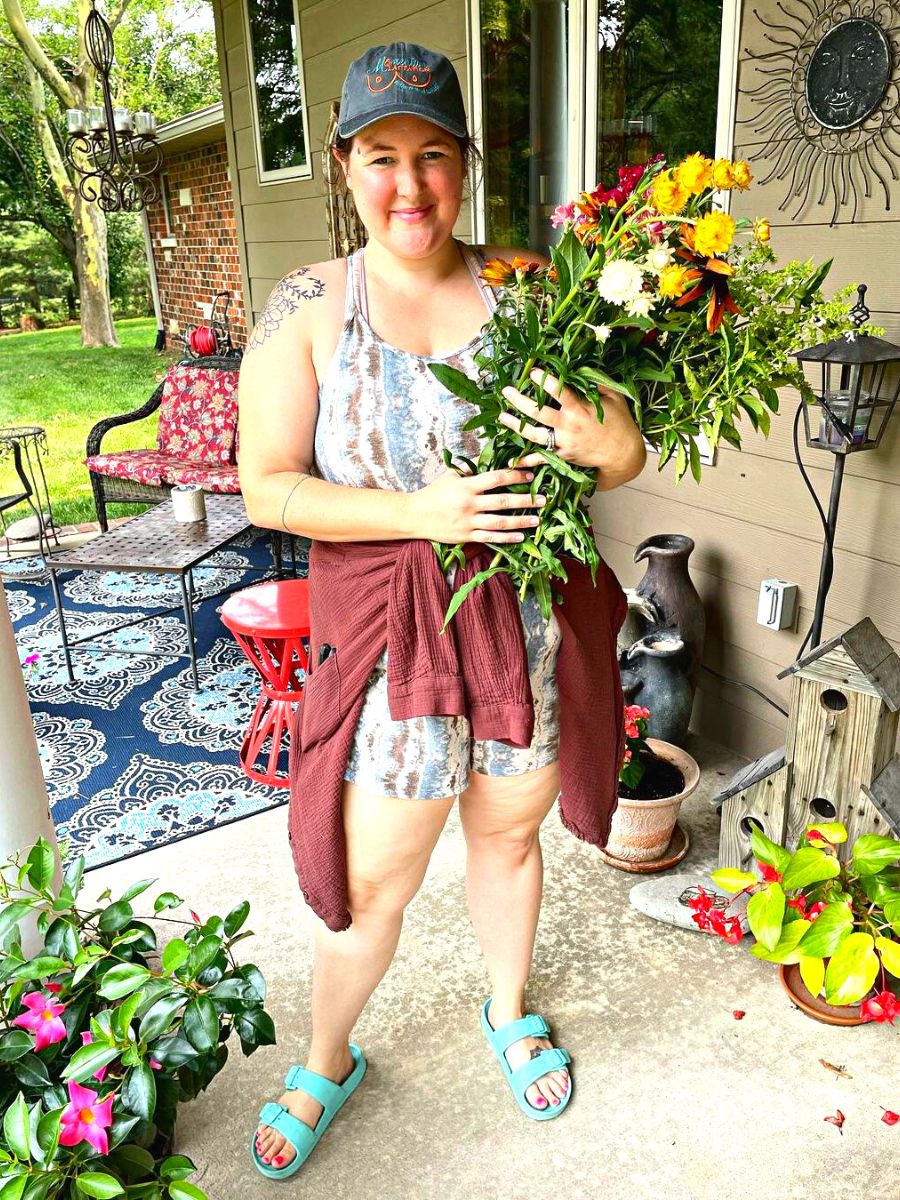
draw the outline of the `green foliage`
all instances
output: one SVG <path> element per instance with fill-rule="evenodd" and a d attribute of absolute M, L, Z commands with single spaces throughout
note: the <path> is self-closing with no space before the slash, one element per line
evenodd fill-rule
<path fill-rule="evenodd" d="M 868 995 L 879 977 L 886 988 L 886 974 L 900 980 L 900 840 L 868 833 L 855 840 L 849 862 L 840 862 L 834 848 L 847 840 L 847 829 L 840 821 L 808 826 L 804 843 L 791 853 L 754 829 L 752 839 L 754 857 L 778 876 L 761 883 L 747 873 L 724 869 L 712 873 L 713 883 L 728 890 L 751 894 L 747 909 L 749 926 L 757 941 L 752 954 L 763 960 L 779 963 L 798 963 L 804 983 L 814 996 L 823 991 L 827 1003 L 839 1006 L 854 1005 Z"/>
<path fill-rule="evenodd" d="M 252 933 L 244 928 L 250 905 L 241 902 L 227 916 L 184 922 L 183 936 L 170 940 L 160 956 L 153 922 L 173 920 L 158 914 L 183 903 L 171 893 L 161 893 L 152 907 L 155 915 L 141 920 L 131 903 L 155 882 L 141 879 L 114 898 L 108 890 L 93 905 L 79 905 L 84 858 L 69 863 L 62 884 L 54 884 L 56 861 L 51 847 L 41 839 L 23 860 L 19 855 L 0 866 L 0 1108 L 3 1114 L 0 1142 L 0 1197 L 123 1197 L 141 1200 L 159 1197 L 206 1200 L 205 1193 L 187 1180 L 195 1165 L 183 1156 L 163 1156 L 159 1147 L 173 1132 L 177 1106 L 206 1088 L 226 1062 L 230 1036 L 235 1033 L 245 1055 L 275 1040 L 274 1024 L 264 1008 L 265 985 L 256 966 L 236 963 L 232 946 Z M 98 1110 L 112 1097 L 107 1153 L 83 1143 L 59 1145 L 61 1119 L 75 1107 L 70 1092 L 75 1083 L 91 1091 Z M 29 1012 L 23 1000 L 54 1007 L 52 1038 L 38 1050 L 32 1024 L 17 1028 L 13 1022 Z M 44 947 L 26 959 L 19 926 L 24 919 L 35 922 Z"/>

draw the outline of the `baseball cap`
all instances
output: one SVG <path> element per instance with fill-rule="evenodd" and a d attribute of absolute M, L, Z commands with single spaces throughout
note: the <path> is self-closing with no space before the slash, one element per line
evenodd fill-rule
<path fill-rule="evenodd" d="M 395 42 L 388 45 L 372 47 L 350 64 L 342 89 L 338 130 L 340 137 L 350 137 L 376 121 L 395 115 L 413 115 L 429 121 L 458 137 L 467 137 L 466 117 L 459 80 L 450 61 L 442 54 L 409 42 Z"/>

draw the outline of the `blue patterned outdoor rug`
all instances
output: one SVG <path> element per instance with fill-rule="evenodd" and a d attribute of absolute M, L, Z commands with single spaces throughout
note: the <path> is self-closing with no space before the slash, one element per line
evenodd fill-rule
<path fill-rule="evenodd" d="M 186 654 L 187 646 L 179 582 L 174 576 L 87 572 L 60 576 L 70 641 L 145 613 L 151 620 L 105 636 L 95 649 L 72 651 L 76 683 L 68 680 L 48 575 L 26 581 L 23 576 L 40 570 L 40 560 L 0 560 L 0 567 L 25 678 L 57 835 L 70 841 L 70 854 L 83 853 L 92 868 L 285 804 L 288 792 L 249 780 L 240 769 L 237 754 L 259 692 L 259 677 L 219 618 L 225 588 L 250 586 L 262 578 L 249 567 L 268 568 L 271 562 L 267 535 L 253 529 L 212 556 L 193 572 L 199 604 L 194 612 L 201 691 L 193 691 L 189 661 L 154 656 L 168 649 Z M 305 576 L 309 557 L 306 543 L 296 539 L 298 573 Z M 175 605 L 178 612 L 153 616 L 154 611 Z M 121 651 L 150 651 L 135 656 Z M 24 661 L 37 653 L 32 666 Z"/>

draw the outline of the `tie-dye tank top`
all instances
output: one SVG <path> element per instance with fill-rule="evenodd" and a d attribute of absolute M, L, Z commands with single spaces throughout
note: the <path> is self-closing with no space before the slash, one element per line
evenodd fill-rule
<path fill-rule="evenodd" d="M 482 341 L 482 334 L 454 353 L 440 358 L 417 355 L 388 344 L 369 327 L 362 250 L 348 257 L 344 317 L 339 341 L 319 387 L 319 408 L 315 436 L 315 468 L 322 478 L 339 485 L 411 492 L 429 484 L 447 469 L 442 458 L 443 447 L 477 460 L 480 449 L 479 432 L 462 428 L 476 413 L 475 406 L 445 390 L 428 368 L 429 362 L 444 362 L 473 377 L 478 373 L 473 357 Z M 556 760 L 558 747 L 558 707 L 555 672 L 560 633 L 555 617 L 546 622 L 531 595 L 520 603 L 535 706 L 535 733 L 529 749 L 513 749 L 498 743 L 472 740 L 466 718 L 429 716 L 393 722 L 387 703 L 386 650 L 373 671 L 344 777 L 386 795 L 409 798 L 439 798 L 458 794 L 467 787 L 469 768 L 491 775 L 519 775 Z M 491 314 L 494 296 L 480 278 L 481 258 L 465 244 L 456 243 Z"/>

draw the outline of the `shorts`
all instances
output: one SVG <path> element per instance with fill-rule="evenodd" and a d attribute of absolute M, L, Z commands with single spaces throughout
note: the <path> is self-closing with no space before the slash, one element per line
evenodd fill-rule
<path fill-rule="evenodd" d="M 464 717 L 424 716 L 395 722 L 389 715 L 387 676 L 387 650 L 382 655 L 367 684 L 366 694 L 343 778 L 385 796 L 410 799 L 439 799 L 458 795 L 468 787 L 470 770 L 497 777 L 519 776 L 557 761 L 559 744 L 559 705 L 556 681 L 556 663 L 562 635 L 555 614 L 544 620 L 535 597 L 530 593 L 520 603 L 535 713 L 533 737 L 529 748 L 513 748 L 496 741 L 482 741 L 472 738 L 468 720 Z"/>

